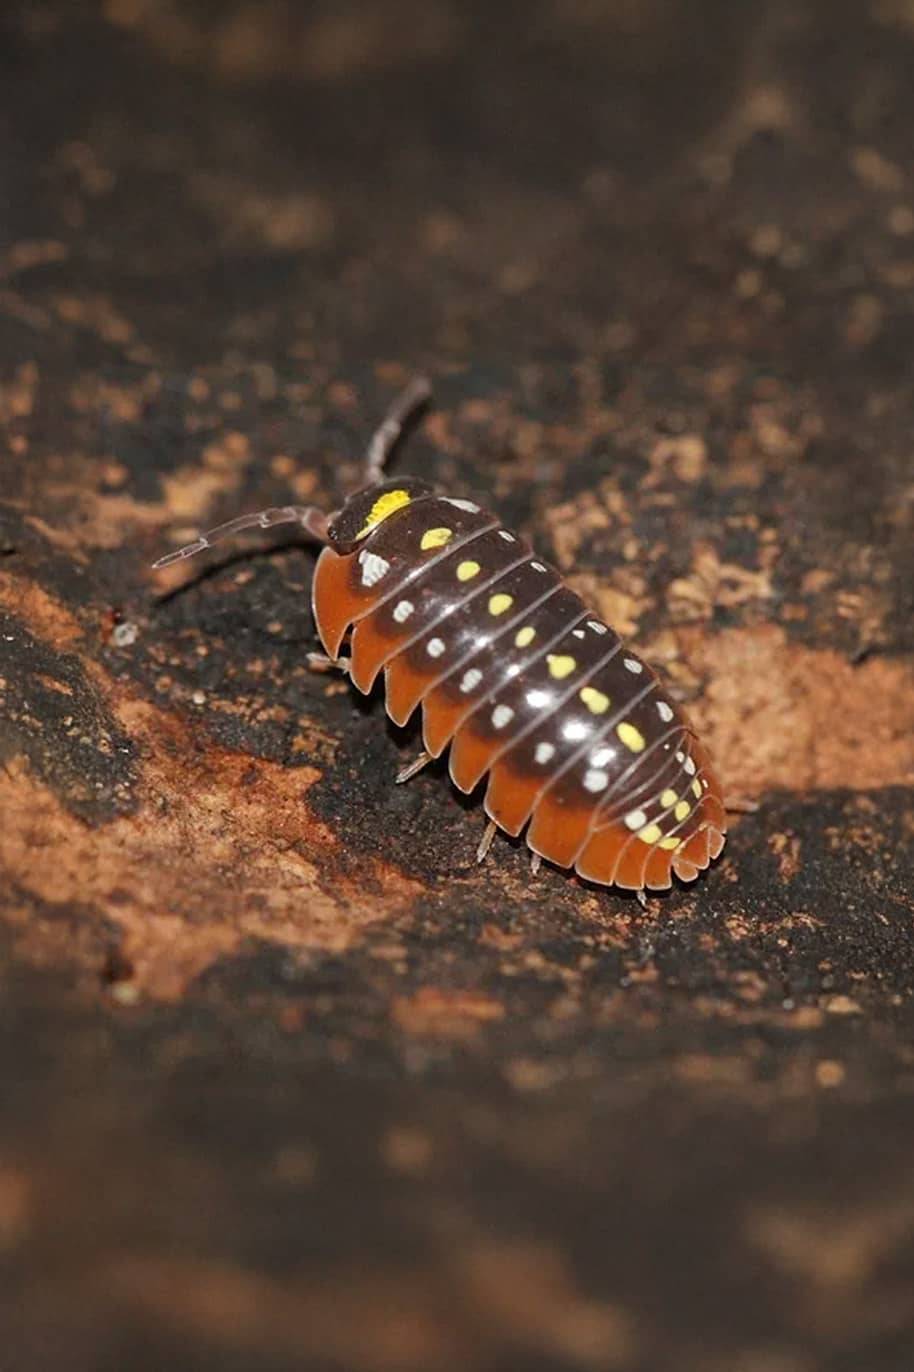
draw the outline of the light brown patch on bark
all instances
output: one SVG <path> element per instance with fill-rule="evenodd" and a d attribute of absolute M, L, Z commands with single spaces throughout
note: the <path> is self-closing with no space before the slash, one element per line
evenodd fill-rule
<path fill-rule="evenodd" d="M 362 881 L 378 887 L 369 898 L 334 867 L 339 841 L 311 812 L 306 793 L 322 773 L 313 767 L 288 768 L 209 745 L 203 750 L 178 721 L 143 700 L 122 698 L 112 706 L 143 754 L 139 812 L 93 829 L 67 811 L 51 791 L 36 780 L 23 760 L 15 758 L 0 775 L 0 874 L 22 897 L 13 913 L 23 954 L 40 963 L 54 963 L 74 956 L 68 933 L 53 917 L 53 910 L 76 906 L 90 911 L 101 934 L 110 925 L 118 932 L 120 957 L 131 969 L 130 984 L 138 995 L 174 999 L 207 967 L 251 937 L 299 948 L 338 952 L 352 945 L 366 929 L 406 909 L 419 887 L 382 862 L 368 863 Z M 28 897 L 49 908 L 48 919 L 34 919 Z"/>
<path fill-rule="evenodd" d="M 685 655 L 708 685 L 702 698 L 689 711 L 719 766 L 728 792 L 752 797 L 768 789 L 802 790 L 844 788 L 863 790 L 914 782 L 914 665 L 902 660 L 876 657 L 857 666 L 835 651 L 790 642 L 782 629 L 767 625 L 749 629 L 734 629 L 710 638 L 696 633 L 690 648 L 684 636 Z"/>

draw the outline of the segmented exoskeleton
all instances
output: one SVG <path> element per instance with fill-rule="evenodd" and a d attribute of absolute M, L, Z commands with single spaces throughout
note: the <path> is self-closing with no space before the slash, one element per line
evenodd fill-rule
<path fill-rule="evenodd" d="M 383 671 L 387 713 L 400 726 L 421 706 L 424 750 L 397 778 L 403 781 L 449 748 L 449 775 L 460 790 L 469 794 L 488 775 L 484 804 L 490 822 L 479 852 L 483 856 L 497 827 L 524 838 L 533 853 L 599 883 L 635 890 L 669 888 L 673 874 L 689 882 L 722 851 L 727 824 L 721 790 L 704 747 L 655 674 L 524 541 L 473 500 L 441 495 L 418 479 L 383 480 L 383 466 L 408 414 L 428 397 L 428 383 L 417 381 L 398 399 L 368 447 L 367 484 L 330 517 L 313 507 L 286 506 L 240 517 L 157 562 L 163 568 L 245 528 L 296 522 L 323 545 L 314 576 L 311 606 L 326 658 L 313 662 L 318 668 L 342 667 L 359 690 L 367 694 Z M 349 657 L 340 655 L 349 635 Z"/>

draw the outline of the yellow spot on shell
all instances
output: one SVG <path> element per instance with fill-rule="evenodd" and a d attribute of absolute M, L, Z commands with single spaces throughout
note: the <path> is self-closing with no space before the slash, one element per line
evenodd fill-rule
<path fill-rule="evenodd" d="M 659 845 L 660 848 L 666 850 L 671 851 L 677 848 L 680 844 L 681 840 L 675 836 L 662 839 Z"/>
<path fill-rule="evenodd" d="M 691 788 L 696 797 L 701 797 L 702 793 L 702 789 L 697 778 L 692 782 L 692 786 Z"/>
<path fill-rule="evenodd" d="M 547 659 L 549 674 L 555 679 L 560 680 L 568 676 L 576 668 L 576 662 L 573 656 L 558 654 L 548 654 Z"/>
<path fill-rule="evenodd" d="M 654 824 L 650 824 L 639 831 L 638 838 L 642 841 L 648 844 L 654 844 L 660 840 L 662 836 L 662 832 L 658 825 Z"/>
<path fill-rule="evenodd" d="M 420 542 L 420 549 L 424 551 L 446 545 L 453 538 L 453 530 L 445 527 L 437 527 L 427 530 L 423 535 Z"/>
<path fill-rule="evenodd" d="M 357 541 L 363 538 L 370 533 L 372 529 L 382 522 L 397 510 L 411 503 L 411 498 L 407 490 L 397 489 L 385 493 L 373 504 L 362 527 L 356 536 Z"/>
<path fill-rule="evenodd" d="M 525 626 L 518 631 L 514 641 L 517 647 L 523 648 L 529 645 L 534 639 L 536 635 L 536 630 L 531 626 Z"/>
<path fill-rule="evenodd" d="M 467 560 L 458 565 L 456 574 L 459 581 L 465 582 L 475 577 L 480 572 L 480 564 L 472 560 Z"/>
<path fill-rule="evenodd" d="M 489 613 L 494 616 L 499 616 L 508 610 L 513 603 L 514 597 L 504 593 L 499 593 L 490 597 L 488 604 Z"/>
<path fill-rule="evenodd" d="M 671 789 L 665 789 L 660 797 L 660 805 L 664 808 L 668 808 L 674 805 L 677 800 L 677 792 Z"/>
<path fill-rule="evenodd" d="M 620 740 L 630 751 L 639 752 L 645 748 L 645 739 L 639 730 L 628 722 L 622 722 L 617 727 L 616 731 Z"/>
<path fill-rule="evenodd" d="M 591 686 L 583 687 L 579 694 L 582 701 L 593 714 L 604 714 L 610 706 L 610 698 L 603 692 Z"/>
<path fill-rule="evenodd" d="M 676 805 L 673 813 L 677 821 L 682 821 L 691 813 L 691 807 L 687 801 L 683 800 Z"/>

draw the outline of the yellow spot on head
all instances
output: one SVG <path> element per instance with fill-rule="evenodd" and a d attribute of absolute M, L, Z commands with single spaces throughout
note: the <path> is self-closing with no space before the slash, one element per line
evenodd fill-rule
<path fill-rule="evenodd" d="M 617 727 L 616 731 L 620 740 L 630 751 L 639 752 L 645 748 L 645 739 L 639 730 L 628 722 L 622 722 Z"/>
<path fill-rule="evenodd" d="M 472 560 L 462 561 L 458 566 L 456 574 L 459 581 L 465 582 L 475 577 L 480 572 L 480 564 Z"/>
<path fill-rule="evenodd" d="M 508 610 L 514 601 L 513 597 L 504 593 L 499 593 L 490 597 L 488 604 L 489 613 L 494 616 L 499 616 Z"/>
<path fill-rule="evenodd" d="M 697 778 L 692 782 L 692 786 L 691 788 L 696 797 L 701 797 L 702 793 L 702 788 Z"/>
<path fill-rule="evenodd" d="M 582 701 L 593 714 L 604 714 L 610 706 L 610 698 L 603 692 L 591 686 L 583 687 L 579 694 Z"/>
<path fill-rule="evenodd" d="M 426 531 L 421 538 L 420 547 L 422 551 L 444 546 L 453 538 L 453 530 L 445 527 L 436 527 Z"/>
<path fill-rule="evenodd" d="M 669 808 L 675 804 L 677 799 L 677 792 L 671 789 L 665 789 L 660 797 L 660 805 L 664 808 Z"/>
<path fill-rule="evenodd" d="M 673 836 L 665 838 L 660 841 L 659 848 L 670 851 L 675 849 L 679 846 L 681 841 L 678 837 Z"/>
<path fill-rule="evenodd" d="M 654 844 L 660 840 L 662 836 L 662 832 L 658 825 L 654 824 L 649 824 L 640 830 L 637 835 L 640 840 L 648 844 Z"/>
<path fill-rule="evenodd" d="M 547 658 L 548 669 L 550 674 L 554 679 L 561 680 L 568 676 L 576 668 L 576 661 L 571 655 L 549 654 Z"/>
<path fill-rule="evenodd" d="M 536 635 L 536 630 L 531 626 L 525 626 L 518 631 L 514 641 L 517 647 L 523 648 L 529 645 L 534 639 Z"/>
<path fill-rule="evenodd" d="M 691 813 L 691 807 L 687 801 L 683 800 L 676 805 L 673 813 L 677 821 L 682 821 Z"/>
<path fill-rule="evenodd" d="M 370 533 L 372 529 L 382 522 L 397 510 L 411 503 L 411 498 L 407 491 L 400 489 L 396 489 L 385 493 L 375 501 L 361 529 L 356 536 L 357 541 L 363 538 Z"/>

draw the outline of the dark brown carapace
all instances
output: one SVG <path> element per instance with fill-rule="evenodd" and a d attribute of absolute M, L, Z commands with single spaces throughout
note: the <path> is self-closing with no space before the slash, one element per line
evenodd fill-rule
<path fill-rule="evenodd" d="M 402 726 L 421 705 L 424 751 L 397 779 L 404 780 L 449 748 L 449 775 L 460 790 L 469 794 L 488 775 L 484 804 L 490 822 L 487 840 L 497 827 L 525 838 L 532 852 L 595 882 L 635 891 L 670 888 L 673 874 L 689 882 L 722 851 L 727 822 L 720 787 L 706 753 L 680 709 L 670 701 L 655 673 L 563 583 L 558 573 L 494 515 L 470 500 L 439 495 L 421 480 L 382 480 L 383 463 L 409 412 L 429 394 L 425 383 L 416 381 L 396 403 L 368 449 L 369 484 L 329 518 L 311 507 L 281 507 L 232 521 L 155 564 L 175 562 L 242 528 L 297 521 L 324 545 L 314 575 L 312 602 L 316 626 L 327 656 L 314 665 L 342 667 L 363 694 L 384 674 L 387 713 Z M 349 657 L 340 655 L 349 635 Z"/>

